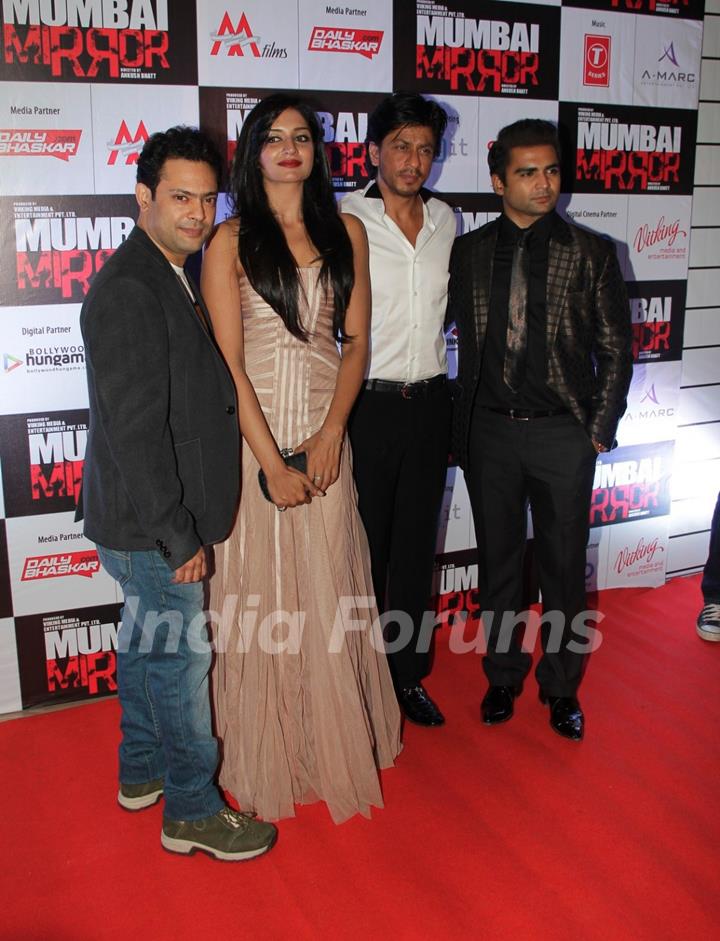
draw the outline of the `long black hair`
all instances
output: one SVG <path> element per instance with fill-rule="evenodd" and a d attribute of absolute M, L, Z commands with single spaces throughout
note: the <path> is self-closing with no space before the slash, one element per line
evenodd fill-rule
<path fill-rule="evenodd" d="M 333 332 L 338 340 L 345 339 L 345 315 L 354 282 L 353 253 L 352 244 L 337 210 L 320 125 L 314 110 L 299 97 L 276 93 L 260 101 L 245 119 L 230 170 L 229 193 L 235 214 L 239 219 L 239 256 L 244 270 L 254 290 L 276 311 L 292 334 L 303 340 L 308 340 L 300 319 L 298 299 L 302 286 L 296 264 L 281 228 L 270 208 L 264 186 L 259 159 L 269 131 L 278 115 L 290 108 L 300 112 L 310 131 L 315 152 L 311 175 L 304 181 L 302 207 L 305 229 L 321 260 L 320 281 L 326 291 L 331 287 L 334 299 Z"/>

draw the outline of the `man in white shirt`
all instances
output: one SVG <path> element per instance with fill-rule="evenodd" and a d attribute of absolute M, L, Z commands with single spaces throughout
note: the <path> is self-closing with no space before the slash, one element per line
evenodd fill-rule
<path fill-rule="evenodd" d="M 387 613 L 386 643 L 399 701 L 408 719 L 422 726 L 443 725 L 444 717 L 421 683 L 429 671 L 433 616 L 424 617 L 430 599 L 437 526 L 447 467 L 451 414 L 443 324 L 446 310 L 449 258 L 456 231 L 454 212 L 423 188 L 439 150 L 448 117 L 439 105 L 416 94 L 398 93 L 383 100 L 368 119 L 368 159 L 376 178 L 365 188 L 344 198 L 341 209 L 362 219 L 369 239 L 372 298 L 371 350 L 368 375 L 349 425 L 360 511 L 369 539 L 374 587 L 379 609 Z"/>

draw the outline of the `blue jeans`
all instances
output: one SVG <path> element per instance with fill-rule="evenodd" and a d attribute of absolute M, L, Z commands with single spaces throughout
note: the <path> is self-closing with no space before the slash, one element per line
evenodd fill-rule
<path fill-rule="evenodd" d="M 125 603 L 118 638 L 117 668 L 122 738 L 119 750 L 119 773 L 122 784 L 138 784 L 164 777 L 165 817 L 172 820 L 195 820 L 215 814 L 225 805 L 213 781 L 218 761 L 218 745 L 212 734 L 208 678 L 212 655 L 203 610 L 203 583 L 173 584 L 173 573 L 157 551 L 120 551 L 96 546 L 101 564 L 123 589 Z"/>

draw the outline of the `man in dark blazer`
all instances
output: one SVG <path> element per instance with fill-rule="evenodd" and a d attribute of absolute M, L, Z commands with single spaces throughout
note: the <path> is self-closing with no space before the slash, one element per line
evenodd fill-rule
<path fill-rule="evenodd" d="M 221 164 L 216 148 L 198 131 L 180 126 L 149 138 L 137 163 L 138 223 L 134 230 L 96 276 L 81 311 L 81 326 L 86 350 L 90 415 L 89 434 L 79 515 L 85 517 L 84 533 L 95 542 L 101 563 L 122 587 L 125 601 L 118 644 L 118 687 L 122 712 L 118 802 L 125 810 L 138 811 L 155 803 L 164 792 L 165 810 L 160 841 L 167 850 L 187 854 L 199 849 L 221 860 L 240 860 L 266 852 L 275 840 L 275 828 L 227 807 L 214 783 L 219 750 L 212 734 L 208 682 L 211 655 L 203 609 L 203 579 L 206 574 L 205 545 L 224 539 L 233 521 L 239 486 L 239 437 L 233 381 L 215 345 L 203 299 L 182 268 L 189 254 L 199 251 L 213 226 Z"/>
<path fill-rule="evenodd" d="M 452 255 L 448 319 L 455 320 L 460 336 L 453 448 L 466 477 L 477 533 L 480 599 L 488 644 L 483 664 L 490 685 L 481 705 L 485 724 L 508 721 L 532 661 L 518 637 L 528 500 L 532 511 L 536 559 L 544 609 L 542 634 L 543 652 L 536 671 L 542 701 L 549 703 L 551 728 L 568 739 L 580 740 L 584 731 L 584 718 L 577 696 L 590 635 L 585 624 L 585 558 L 589 527 L 589 507 L 597 453 L 612 448 L 618 422 L 624 411 L 632 371 L 630 314 L 625 287 L 612 242 L 567 223 L 554 212 L 560 191 L 559 145 L 555 128 L 551 123 L 529 118 L 502 129 L 487 155 L 494 191 L 502 198 L 503 214 L 496 220 L 456 240 Z"/>

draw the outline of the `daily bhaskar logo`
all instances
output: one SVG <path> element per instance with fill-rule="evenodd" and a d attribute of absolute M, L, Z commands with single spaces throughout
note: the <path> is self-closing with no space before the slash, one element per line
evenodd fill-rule
<path fill-rule="evenodd" d="M 80 129 L 65 130 L 47 129 L 15 129 L 0 129 L 0 156 L 44 157 L 49 156 L 66 161 L 77 155 L 82 133 Z"/>
<path fill-rule="evenodd" d="M 360 29 L 340 27 L 315 26 L 312 31 L 308 46 L 308 51 L 319 52 L 333 52 L 357 54 L 370 59 L 379 53 L 384 35 L 383 30 Z"/>
<path fill-rule="evenodd" d="M 29 557 L 25 559 L 21 580 L 26 581 L 75 575 L 90 578 L 99 572 L 100 564 L 96 550 L 81 550 L 81 551 L 52 555 Z"/>

